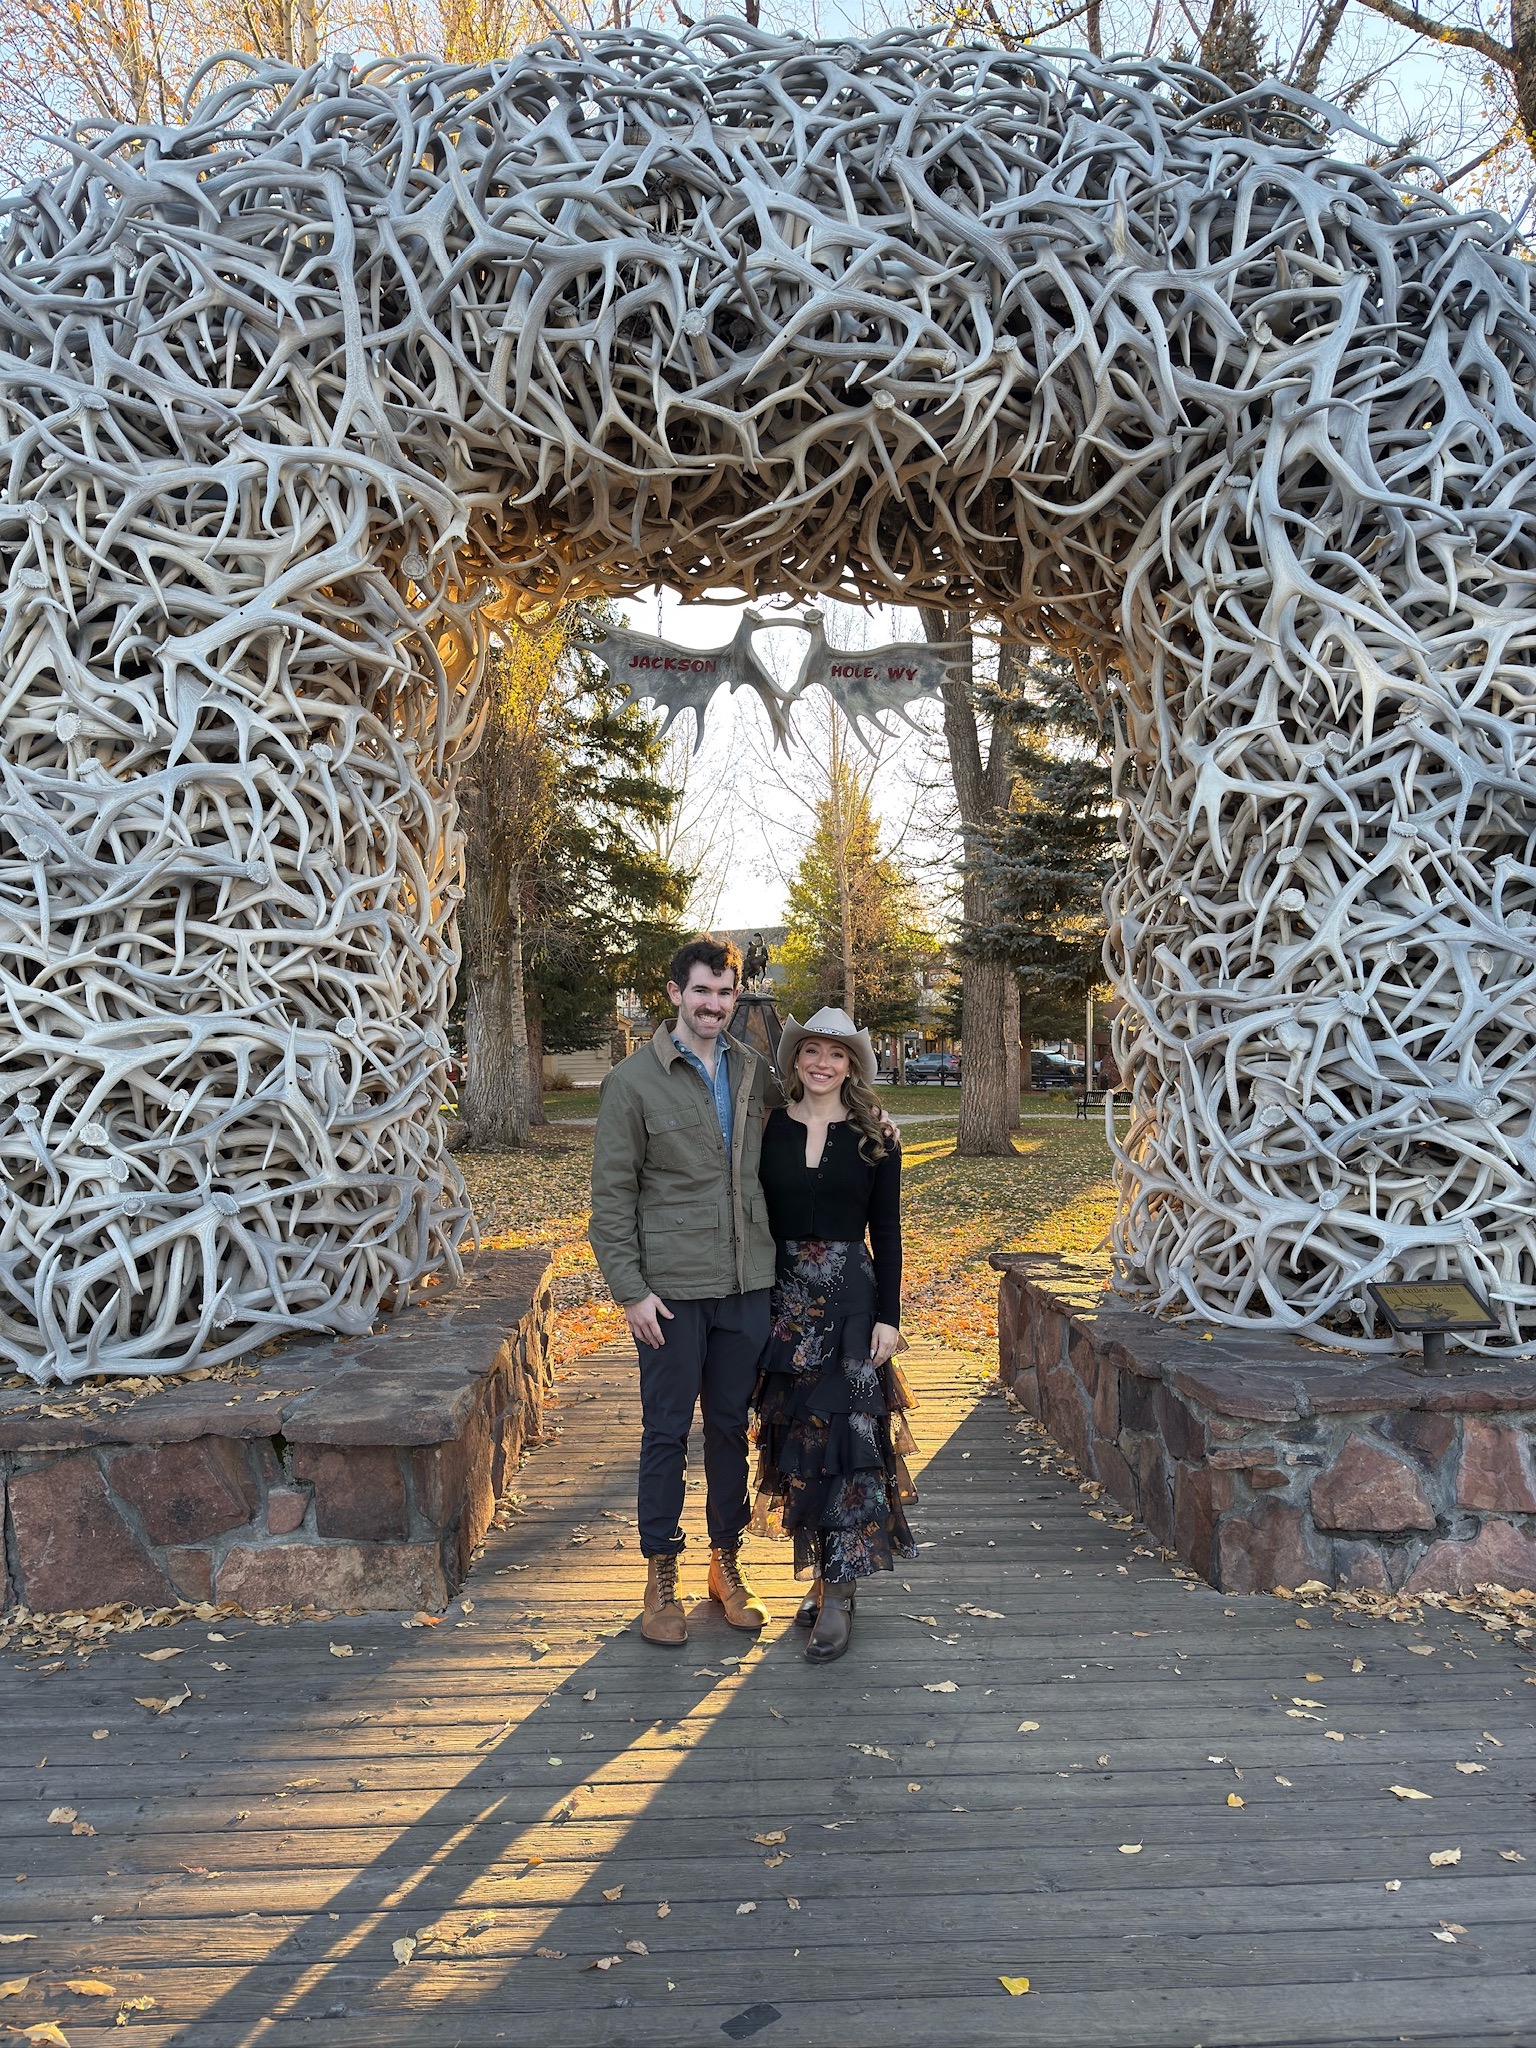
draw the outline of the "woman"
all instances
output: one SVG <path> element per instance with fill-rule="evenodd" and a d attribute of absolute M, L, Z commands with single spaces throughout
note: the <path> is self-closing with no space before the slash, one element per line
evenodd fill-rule
<path fill-rule="evenodd" d="M 856 1580 L 917 1554 L 903 1508 L 916 1497 L 901 1454 L 913 1447 L 902 1416 L 911 1399 L 893 1359 L 899 1337 L 901 1250 L 899 1145 L 882 1131 L 881 1110 L 872 1088 L 876 1059 L 868 1036 L 841 1009 L 825 1008 L 800 1027 L 791 1017 L 783 1030 L 779 1056 L 789 1106 L 773 1110 L 763 1132 L 760 1174 L 778 1254 L 772 1336 L 757 1394 L 760 1464 L 756 1527 L 793 1536 L 796 1574 L 816 1581 L 796 1620 L 811 1629 L 805 1655 L 815 1663 L 843 1655 L 851 1639 Z"/>

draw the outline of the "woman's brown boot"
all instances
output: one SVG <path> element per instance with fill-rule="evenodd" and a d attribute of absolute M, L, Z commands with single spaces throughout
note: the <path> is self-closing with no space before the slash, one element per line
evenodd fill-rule
<path fill-rule="evenodd" d="M 678 1557 L 668 1554 L 648 1559 L 648 1573 L 641 1620 L 641 1633 L 644 1639 L 659 1646 L 678 1647 L 688 1642 L 686 1620 L 678 1592 Z"/>
<path fill-rule="evenodd" d="M 844 1655 L 851 1640 L 855 1602 L 856 1581 L 852 1580 L 828 1580 L 823 1583 L 820 1610 L 806 1647 L 805 1655 L 810 1662 L 830 1662 Z"/>
<path fill-rule="evenodd" d="M 823 1587 L 822 1581 L 818 1578 L 813 1582 L 810 1590 L 798 1608 L 794 1617 L 796 1625 L 808 1629 L 814 1627 L 820 1613 Z"/>

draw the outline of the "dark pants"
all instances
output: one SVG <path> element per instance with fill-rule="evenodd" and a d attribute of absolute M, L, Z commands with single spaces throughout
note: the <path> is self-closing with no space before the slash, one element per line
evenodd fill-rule
<path fill-rule="evenodd" d="M 751 1516 L 748 1495 L 748 1430 L 750 1402 L 770 1332 L 769 1289 L 742 1294 L 666 1304 L 674 1319 L 661 1321 L 666 1340 L 660 1350 L 638 1343 L 643 1431 L 639 1465 L 638 1518 L 641 1552 L 646 1558 L 682 1552 L 685 1541 L 682 1529 L 688 1439 L 696 1406 L 702 1404 L 707 1527 L 712 1546 L 734 1547 Z"/>

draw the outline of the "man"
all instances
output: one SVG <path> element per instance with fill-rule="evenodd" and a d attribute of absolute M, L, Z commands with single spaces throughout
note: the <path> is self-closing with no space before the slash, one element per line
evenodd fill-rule
<path fill-rule="evenodd" d="M 687 1447 L 695 1406 L 703 1405 L 707 1524 L 711 1548 L 708 1590 L 734 1628 L 756 1632 L 769 1616 L 740 1570 L 740 1541 L 750 1516 L 747 1443 L 750 1399 L 770 1332 L 769 1295 L 775 1275 L 775 1250 L 757 1174 L 764 1111 L 782 1098 L 767 1062 L 725 1031 L 737 997 L 741 961 L 734 945 L 704 936 L 681 947 L 669 965 L 668 995 L 677 1017 L 611 1071 L 602 1085 L 594 1149 L 590 1240 L 605 1280 L 623 1309 L 639 1354 L 642 1433 L 638 1490 L 639 1541 L 649 1569 L 640 1630 L 647 1641 L 668 1646 L 685 1644 L 688 1632 L 678 1590 Z"/>

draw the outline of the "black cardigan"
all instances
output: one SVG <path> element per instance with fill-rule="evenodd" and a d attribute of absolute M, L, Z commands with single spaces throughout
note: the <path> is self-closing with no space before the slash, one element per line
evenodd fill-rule
<path fill-rule="evenodd" d="M 806 1168 L 807 1129 L 780 1107 L 771 1111 L 764 1129 L 759 1170 L 774 1239 L 862 1242 L 867 1238 L 876 1276 L 878 1321 L 899 1327 L 902 1256 L 899 1147 L 891 1146 L 881 1160 L 871 1163 L 860 1154 L 857 1130 L 844 1120 L 829 1125 L 821 1158 L 815 1170 Z"/>

